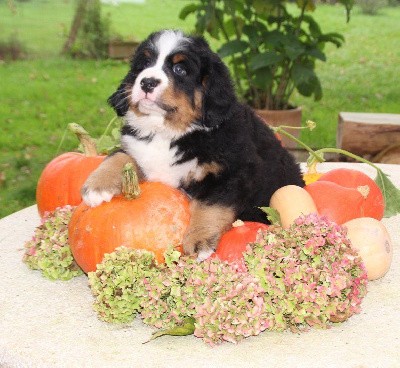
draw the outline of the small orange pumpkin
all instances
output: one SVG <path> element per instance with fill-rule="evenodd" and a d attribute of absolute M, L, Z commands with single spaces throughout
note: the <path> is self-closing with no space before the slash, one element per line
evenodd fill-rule
<path fill-rule="evenodd" d="M 106 202 L 96 207 L 89 207 L 83 202 L 75 209 L 69 224 L 69 237 L 70 247 L 77 264 L 86 272 L 96 271 L 96 264 L 101 262 L 105 253 L 110 253 L 120 246 L 136 249 L 144 249 L 154 252 L 156 260 L 160 263 L 164 262 L 164 252 L 171 246 L 181 248 L 183 237 L 189 223 L 190 216 L 189 199 L 179 190 L 158 182 L 145 182 L 140 184 L 140 195 L 134 199 L 128 199 L 121 195 L 113 198 L 110 202 Z"/>
<path fill-rule="evenodd" d="M 41 174 L 37 185 L 36 194 L 36 200 L 39 213 L 42 218 L 47 211 L 53 211 L 58 207 L 62 207 L 66 205 L 78 206 L 82 200 L 80 192 L 81 188 L 91 172 L 95 170 L 100 164 L 104 160 L 105 156 L 98 155 L 94 143 L 86 131 L 77 124 L 70 124 L 69 128 L 77 135 L 81 142 L 84 149 L 84 153 L 72 152 L 68 152 L 60 155 L 48 163 Z"/>
<path fill-rule="evenodd" d="M 212 256 L 214 258 L 218 258 L 223 261 L 228 261 L 226 262 L 237 264 L 240 271 L 246 271 L 247 269 L 244 261 L 243 254 L 246 250 L 248 244 L 256 241 L 257 235 L 260 229 L 264 231 L 268 229 L 268 225 L 263 223 L 247 221 L 243 222 L 239 220 L 233 224 L 232 228 L 222 235 L 218 245 L 216 251 Z"/>

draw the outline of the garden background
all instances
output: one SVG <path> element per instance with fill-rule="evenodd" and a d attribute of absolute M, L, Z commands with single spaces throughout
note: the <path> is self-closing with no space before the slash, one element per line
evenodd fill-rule
<path fill-rule="evenodd" d="M 0 125 L 2 133 L 0 137 L 0 218 L 35 203 L 36 184 L 40 174 L 47 162 L 60 153 L 76 149 L 78 140 L 65 130 L 69 122 L 81 123 L 93 136 L 99 137 L 117 123 L 114 113 L 105 101 L 114 91 L 128 69 L 127 62 L 107 59 L 80 59 L 59 55 L 68 35 L 77 4 L 75 0 L 0 0 Z M 374 15 L 364 14 L 358 4 L 353 9 L 350 21 L 346 24 L 343 7 L 332 4 L 319 4 L 314 15 L 324 31 L 341 32 L 346 40 L 341 48 L 330 47 L 326 48 L 327 62 L 317 64 L 317 73 L 321 80 L 324 97 L 316 103 L 311 99 L 295 95 L 294 102 L 303 107 L 303 120 L 314 120 L 318 126 L 314 131 L 302 133 L 302 140 L 314 147 L 335 146 L 338 112 L 343 111 L 400 113 L 400 89 L 399 85 L 400 65 L 400 6 L 395 2 L 382 8 Z M 120 35 L 124 39 L 143 40 L 150 32 L 164 28 L 179 28 L 187 32 L 193 31 L 195 20 L 192 16 L 183 21 L 179 17 L 179 11 L 191 1 L 181 0 L 143 0 L 115 5 L 110 1 L 101 5 L 101 12 L 108 18 L 111 33 Z M 10 60 L 2 51 L 11 47 L 21 53 L 22 60 Z M 218 41 L 208 39 L 214 51 L 218 49 Z M 381 0 L 364 0 L 376 2 Z"/>

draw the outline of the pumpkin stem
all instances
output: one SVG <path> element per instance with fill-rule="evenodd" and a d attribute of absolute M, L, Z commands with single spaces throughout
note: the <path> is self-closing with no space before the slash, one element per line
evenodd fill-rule
<path fill-rule="evenodd" d="M 84 153 L 85 156 L 89 157 L 93 157 L 98 155 L 98 154 L 95 141 L 84 128 L 80 125 L 76 123 L 69 123 L 68 126 L 69 130 L 75 134 L 79 140 L 82 146 Z"/>
<path fill-rule="evenodd" d="M 370 191 L 370 187 L 367 185 L 363 185 L 365 186 L 359 186 L 357 187 L 357 191 L 359 191 L 359 192 L 364 198 L 365 200 L 368 196 Z"/>
<path fill-rule="evenodd" d="M 140 189 L 138 177 L 136 172 L 132 163 L 126 163 L 123 169 L 122 188 L 122 192 L 125 198 L 130 200 L 139 197 L 141 191 Z"/>
<path fill-rule="evenodd" d="M 244 222 L 241 220 L 240 219 L 236 220 L 236 221 L 232 223 L 232 227 L 239 227 L 244 226 Z"/>

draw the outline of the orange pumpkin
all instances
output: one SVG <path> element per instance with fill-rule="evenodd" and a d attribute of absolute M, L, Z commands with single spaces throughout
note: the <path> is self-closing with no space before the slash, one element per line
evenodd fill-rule
<path fill-rule="evenodd" d="M 216 251 L 212 256 L 228 262 L 237 264 L 239 270 L 246 271 L 246 267 L 244 262 L 243 255 L 248 244 L 256 241 L 256 238 L 259 230 L 267 230 L 269 226 L 263 223 L 246 221 L 242 223 L 239 219 L 232 228 L 222 235 L 218 245 Z"/>
<path fill-rule="evenodd" d="M 357 189 L 344 187 L 332 182 L 319 180 L 305 186 L 305 189 L 311 196 L 316 206 L 319 215 L 324 216 L 338 224 L 342 224 L 355 218 L 362 217 L 363 211 L 363 205 L 365 201 L 362 188 Z"/>
<path fill-rule="evenodd" d="M 379 187 L 369 176 L 362 172 L 354 169 L 341 168 L 331 170 L 324 174 L 318 179 L 321 181 L 327 181 L 335 183 L 343 187 L 356 189 L 362 187 L 368 188 L 363 202 L 360 209 L 360 217 L 371 217 L 380 220 L 383 218 L 385 206 L 384 198 L 381 190 Z"/>
<path fill-rule="evenodd" d="M 122 196 L 115 197 L 110 201 L 93 208 L 82 203 L 75 209 L 69 224 L 69 237 L 70 247 L 77 264 L 86 272 L 94 271 L 97 264 L 101 262 L 105 253 L 112 253 L 118 246 L 123 246 L 136 249 L 144 249 L 154 252 L 156 259 L 159 263 L 164 262 L 164 253 L 169 246 L 181 247 L 183 236 L 188 226 L 190 217 L 189 200 L 183 193 L 176 189 L 157 182 L 145 182 L 140 185 L 141 193 L 138 198 L 130 200 Z"/>
<path fill-rule="evenodd" d="M 105 156 L 97 155 L 96 149 L 94 143 L 90 141 L 90 138 L 85 130 L 76 124 L 69 128 L 77 130 L 73 131 L 79 136 L 84 149 L 84 153 L 72 152 L 64 153 L 50 161 L 42 172 L 37 185 L 36 194 L 36 200 L 39 213 L 42 218 L 47 211 L 53 211 L 58 207 L 62 207 L 66 205 L 77 206 L 82 200 L 80 192 L 81 188 L 91 172 L 95 170 L 100 164 L 104 160 Z M 86 137 L 79 135 L 86 133 Z"/>

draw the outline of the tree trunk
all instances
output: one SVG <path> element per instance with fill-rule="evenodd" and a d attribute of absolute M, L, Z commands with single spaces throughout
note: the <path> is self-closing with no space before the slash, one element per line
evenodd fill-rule
<path fill-rule="evenodd" d="M 90 0 L 78 0 L 78 4 L 75 13 L 71 27 L 68 37 L 65 43 L 61 52 L 63 54 L 67 54 L 71 49 L 78 35 L 78 33 L 85 15 L 86 10 L 88 4 Z"/>

